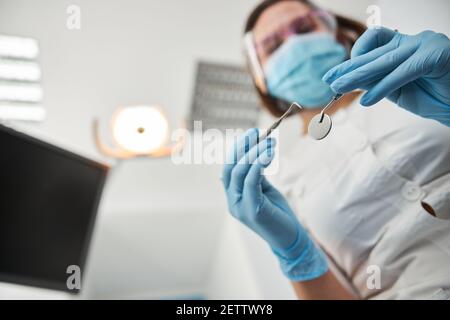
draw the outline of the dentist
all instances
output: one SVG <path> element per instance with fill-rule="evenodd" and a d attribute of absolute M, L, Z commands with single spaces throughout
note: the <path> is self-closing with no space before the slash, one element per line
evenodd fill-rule
<path fill-rule="evenodd" d="M 247 51 L 254 83 L 263 105 L 275 117 L 280 116 L 293 100 L 305 107 L 296 114 L 303 124 L 308 122 L 336 92 L 348 92 L 330 111 L 336 119 L 333 134 L 319 142 L 308 138 L 304 129 L 280 160 L 279 172 L 270 179 L 262 174 L 274 157 L 275 138 L 259 141 L 258 129 L 249 129 L 234 146 L 224 167 L 222 177 L 230 214 L 265 240 L 279 261 L 282 272 L 290 280 L 299 299 L 450 299 L 450 202 L 450 141 L 449 92 L 449 39 L 432 31 L 409 37 L 387 29 L 366 30 L 363 25 L 351 19 L 326 12 L 307 0 L 264 0 L 254 9 L 247 20 L 244 37 L 252 42 Z M 386 97 L 421 118 L 381 100 L 378 108 L 363 111 L 356 99 L 360 93 L 357 88 L 367 90 L 360 103 L 369 106 Z M 383 273 L 379 286 L 367 286 L 368 272 L 373 265 Z M 422 117 L 439 121 L 428 121 Z"/>

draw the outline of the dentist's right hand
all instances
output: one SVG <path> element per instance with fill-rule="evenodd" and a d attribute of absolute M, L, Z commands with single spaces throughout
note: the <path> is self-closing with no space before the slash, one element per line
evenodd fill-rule
<path fill-rule="evenodd" d="M 233 216 L 256 233 L 268 243 L 279 260 L 284 274 L 293 281 L 301 281 L 310 280 L 321 276 L 328 271 L 328 265 L 324 253 L 314 243 L 300 223 L 281 193 L 268 182 L 263 174 L 263 170 L 270 164 L 274 157 L 275 139 L 268 138 L 258 143 L 259 133 L 257 129 L 249 129 L 233 147 L 224 166 L 222 179 L 226 193 L 229 210 Z"/>

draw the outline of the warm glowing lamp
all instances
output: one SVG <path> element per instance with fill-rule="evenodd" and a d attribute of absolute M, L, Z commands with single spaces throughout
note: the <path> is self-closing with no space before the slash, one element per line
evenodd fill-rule
<path fill-rule="evenodd" d="M 168 122 L 166 118 L 159 108 L 155 107 L 138 105 L 140 106 L 132 106 L 118 109 L 113 115 L 111 123 L 111 132 L 114 144 L 117 145 L 115 149 L 109 147 L 100 141 L 97 122 L 95 122 L 96 143 L 100 151 L 107 156 L 118 158 L 127 158 L 141 156 L 147 156 L 156 157 L 169 156 L 175 146 L 167 147 L 166 145 L 168 137 L 169 127 Z"/>
<path fill-rule="evenodd" d="M 115 142 L 122 148 L 130 152 L 137 154 L 147 154 L 155 151 L 161 147 L 166 142 L 168 131 L 168 123 L 165 117 L 157 108 L 145 106 L 137 106 L 120 109 L 114 114 L 112 122 L 112 131 Z"/>

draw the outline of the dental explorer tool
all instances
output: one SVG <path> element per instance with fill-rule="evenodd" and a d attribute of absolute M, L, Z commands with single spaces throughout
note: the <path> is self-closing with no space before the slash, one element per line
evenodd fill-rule
<path fill-rule="evenodd" d="M 302 109 L 302 106 L 295 102 L 293 102 L 290 106 L 288 110 L 277 120 L 273 123 L 271 127 L 268 128 L 264 134 L 260 137 L 259 136 L 259 141 L 261 141 L 267 138 L 281 123 L 287 116 L 291 114 L 292 111 L 296 108 Z"/>

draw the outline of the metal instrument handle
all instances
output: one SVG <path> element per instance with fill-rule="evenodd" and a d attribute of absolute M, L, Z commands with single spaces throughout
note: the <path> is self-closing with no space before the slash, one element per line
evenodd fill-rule
<path fill-rule="evenodd" d="M 281 123 L 295 108 L 299 108 L 302 109 L 302 108 L 298 103 L 294 102 L 293 102 L 285 113 L 277 120 L 273 123 L 271 127 L 269 127 L 263 135 L 259 137 L 259 141 L 261 141 L 267 138 L 272 132 L 274 130 L 278 127 Z"/>

